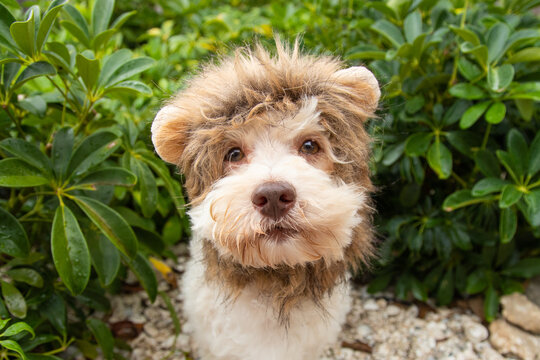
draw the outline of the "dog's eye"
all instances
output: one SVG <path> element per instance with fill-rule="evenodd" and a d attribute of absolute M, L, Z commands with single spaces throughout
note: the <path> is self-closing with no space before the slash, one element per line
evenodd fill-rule
<path fill-rule="evenodd" d="M 225 158 L 225 161 L 232 162 L 237 162 L 243 159 L 244 158 L 244 154 L 240 148 L 236 147 L 229 150 Z"/>
<path fill-rule="evenodd" d="M 301 145 L 299 152 L 310 155 L 315 154 L 318 152 L 319 152 L 320 148 L 316 141 L 308 140 Z"/>

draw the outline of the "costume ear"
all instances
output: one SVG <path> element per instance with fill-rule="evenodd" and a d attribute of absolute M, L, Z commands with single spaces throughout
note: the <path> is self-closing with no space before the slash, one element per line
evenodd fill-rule
<path fill-rule="evenodd" d="M 172 105 L 167 105 L 158 112 L 152 124 L 151 130 L 153 143 L 157 153 L 164 161 L 178 165 L 185 146 L 186 136 L 187 131 L 185 117 L 180 108 Z"/>
<path fill-rule="evenodd" d="M 355 93 L 355 95 L 361 98 L 364 105 L 369 113 L 372 113 L 376 110 L 381 93 L 378 82 L 372 72 L 365 67 L 355 66 L 356 67 L 351 67 L 337 71 L 333 76 L 335 81 L 352 89 Z"/>

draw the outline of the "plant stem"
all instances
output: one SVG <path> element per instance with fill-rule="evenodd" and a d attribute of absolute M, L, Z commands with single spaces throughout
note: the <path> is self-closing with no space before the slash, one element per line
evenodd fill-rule
<path fill-rule="evenodd" d="M 466 181 L 464 180 L 458 175 L 454 172 L 453 171 L 451 175 L 463 188 L 467 188 L 468 186 Z"/>
<path fill-rule="evenodd" d="M 486 129 L 482 143 L 481 148 L 483 151 L 486 148 L 489 137 L 490 132 L 492 127 L 492 124 L 490 123 L 488 123 L 488 125 Z"/>

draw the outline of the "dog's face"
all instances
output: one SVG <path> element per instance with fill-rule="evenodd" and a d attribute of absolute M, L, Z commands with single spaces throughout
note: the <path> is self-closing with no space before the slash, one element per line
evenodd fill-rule
<path fill-rule="evenodd" d="M 279 58 L 272 58 L 260 48 L 256 55 L 237 55 L 235 59 L 206 71 L 157 114 L 152 129 L 154 143 L 161 158 L 180 165 L 186 176 L 186 185 L 193 204 L 190 214 L 195 236 L 212 241 L 220 256 L 246 266 L 259 268 L 286 265 L 293 266 L 321 260 L 330 263 L 344 259 L 344 250 L 354 239 L 353 234 L 367 213 L 367 194 L 371 187 L 367 173 L 368 139 L 361 124 L 375 108 L 380 94 L 376 80 L 367 69 L 359 67 L 339 70 L 339 63 L 323 58 L 302 57 L 278 47 Z"/>

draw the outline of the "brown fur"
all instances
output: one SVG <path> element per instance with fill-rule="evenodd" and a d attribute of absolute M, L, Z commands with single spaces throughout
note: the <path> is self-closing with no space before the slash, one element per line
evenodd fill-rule
<path fill-rule="evenodd" d="M 189 83 L 187 89 L 181 92 L 167 104 L 179 109 L 174 118 L 160 125 L 154 139 L 158 152 L 165 160 L 177 164 L 185 175 L 187 193 L 192 203 L 199 203 L 205 196 L 214 182 L 224 175 L 223 159 L 228 149 L 227 137 L 247 123 L 265 118 L 264 113 L 289 113 L 298 109 L 302 100 L 308 97 L 317 97 L 322 127 L 327 131 L 333 154 L 340 160 L 332 168 L 333 174 L 348 183 L 358 184 L 368 192 L 374 190 L 369 177 L 368 161 L 370 140 L 363 126 L 366 119 L 374 114 L 378 97 L 369 83 L 333 76 L 344 65 L 332 57 L 300 55 L 298 43 L 291 50 L 285 47 L 277 40 L 277 56 L 272 56 L 259 45 L 253 50 L 240 50 L 232 57 L 223 59 L 219 64 L 209 65 Z M 282 320 L 286 321 L 289 311 L 303 299 L 310 299 L 318 304 L 345 276 L 348 269 L 356 269 L 359 262 L 364 264 L 372 253 L 372 233 L 370 223 L 371 209 L 367 206 L 361 215 L 364 220 L 355 230 L 354 238 L 348 248 L 344 249 L 345 259 L 328 265 L 321 260 L 303 265 L 278 267 L 273 269 L 245 267 L 229 258 L 220 257 L 211 241 L 206 241 L 204 249 L 208 280 L 218 282 L 234 296 L 247 285 L 253 285 L 260 289 L 262 294 L 271 297 Z"/>

